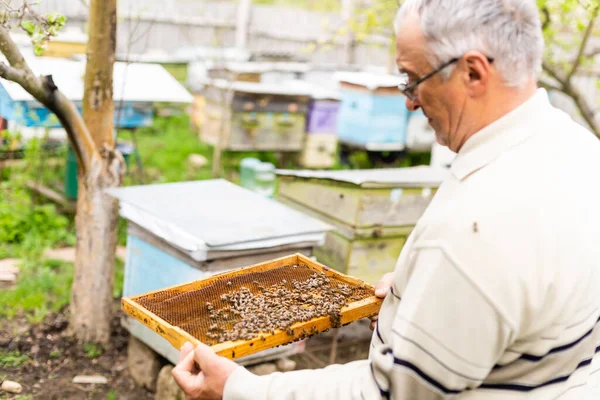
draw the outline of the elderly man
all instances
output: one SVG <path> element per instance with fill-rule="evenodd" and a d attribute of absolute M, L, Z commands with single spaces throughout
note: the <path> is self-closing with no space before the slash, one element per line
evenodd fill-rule
<path fill-rule="evenodd" d="M 417 399 L 585 399 L 591 392 L 600 367 L 600 303 L 600 187 L 600 145 L 595 137 L 550 104 L 546 91 L 535 88 L 544 46 L 535 0 L 407 0 L 397 16 L 397 65 L 408 82 L 402 86 L 410 110 L 422 109 L 436 132 L 438 141 L 458 154 L 451 167 L 451 177 L 444 183 L 416 227 L 398 261 L 395 272 L 381 281 L 378 289 L 386 295 L 375 329 L 368 360 L 323 368 L 257 377 L 202 345 L 192 351 L 191 345 L 183 346 L 182 360 L 173 371 L 176 380 L 192 399 Z M 194 370 L 194 359 L 201 371 Z"/>

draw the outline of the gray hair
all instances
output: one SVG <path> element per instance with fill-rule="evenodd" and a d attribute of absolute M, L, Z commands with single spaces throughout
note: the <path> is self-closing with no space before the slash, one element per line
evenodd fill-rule
<path fill-rule="evenodd" d="M 539 15 L 535 0 L 406 0 L 398 12 L 394 26 L 397 34 L 402 28 L 402 23 L 409 14 L 419 17 L 420 26 L 427 45 L 427 60 L 435 67 L 456 57 L 460 57 L 469 51 L 475 50 L 495 59 L 493 63 L 509 87 L 521 87 L 530 79 L 535 79 L 541 70 L 544 43 Z M 452 71 L 452 67 L 442 71 L 442 75 L 447 79 Z"/>

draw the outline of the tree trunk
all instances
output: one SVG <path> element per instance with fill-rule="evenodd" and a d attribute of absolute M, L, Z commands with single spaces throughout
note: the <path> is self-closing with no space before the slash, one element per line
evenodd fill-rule
<path fill-rule="evenodd" d="M 79 174 L 78 181 L 79 186 L 76 218 L 77 248 L 71 303 L 71 329 L 78 338 L 86 342 L 108 343 L 110 336 L 110 320 L 112 312 L 112 298 L 115 256 L 117 241 L 118 204 L 117 200 L 105 194 L 103 190 L 121 185 L 124 169 L 123 157 L 115 150 L 113 118 L 114 114 L 113 91 L 113 67 L 115 58 L 116 36 L 116 0 L 92 0 L 90 4 L 89 35 L 83 105 L 83 117 L 100 157 L 93 160 L 88 171 Z"/>

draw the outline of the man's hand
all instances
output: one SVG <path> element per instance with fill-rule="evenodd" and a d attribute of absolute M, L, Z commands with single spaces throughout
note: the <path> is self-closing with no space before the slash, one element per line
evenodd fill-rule
<path fill-rule="evenodd" d="M 177 383 L 191 400 L 222 400 L 225 384 L 231 374 L 238 366 L 235 362 L 217 355 L 206 344 L 199 344 L 194 351 L 193 344 L 187 342 L 181 349 L 179 361 L 175 368 L 173 369 L 172 374 Z"/>
<path fill-rule="evenodd" d="M 375 296 L 381 298 L 385 298 L 389 292 L 393 284 L 394 277 L 394 273 L 386 273 L 378 283 L 375 290 Z M 379 316 L 377 315 L 370 318 L 371 322 L 370 329 L 373 330 L 375 329 L 376 322 Z"/>

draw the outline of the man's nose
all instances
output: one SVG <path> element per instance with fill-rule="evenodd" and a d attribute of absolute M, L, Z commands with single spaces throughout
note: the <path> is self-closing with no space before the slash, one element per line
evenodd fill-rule
<path fill-rule="evenodd" d="M 408 110 L 413 112 L 419 110 L 417 109 L 421 108 L 421 104 L 417 96 L 414 100 L 412 100 L 408 97 L 406 97 L 406 106 Z"/>

